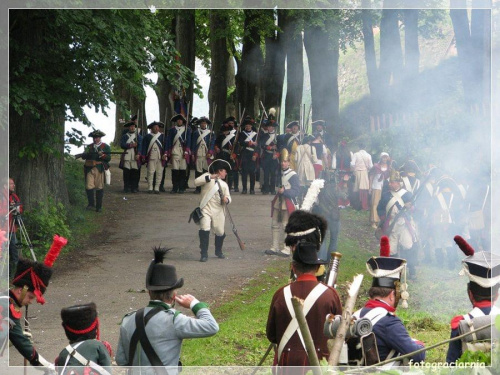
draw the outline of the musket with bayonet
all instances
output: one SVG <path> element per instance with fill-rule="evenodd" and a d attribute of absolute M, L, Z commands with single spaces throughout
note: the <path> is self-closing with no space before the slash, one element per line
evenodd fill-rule
<path fill-rule="evenodd" d="M 241 130 L 243 119 L 244 113 L 245 115 L 246 107 L 245 109 L 244 107 L 243 112 L 240 118 L 238 130 L 237 130 L 236 134 L 232 147 L 231 152 L 231 156 L 234 154 L 235 148 L 237 144 L 238 138 L 241 131 Z"/>
<path fill-rule="evenodd" d="M 86 152 L 78 154 L 75 155 L 75 159 L 82 158 L 87 158 L 88 156 L 104 154 L 109 155 L 122 155 L 126 153 L 127 152 L 122 151 L 118 152 L 103 152 L 105 151 L 100 152 L 96 152 L 92 151 L 93 152 Z"/>

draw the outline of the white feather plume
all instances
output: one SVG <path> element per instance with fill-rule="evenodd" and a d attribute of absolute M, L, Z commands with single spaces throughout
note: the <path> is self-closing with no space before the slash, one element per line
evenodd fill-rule
<path fill-rule="evenodd" d="M 276 110 L 273 106 L 273 108 L 270 108 L 268 114 L 269 115 L 277 116 L 276 115 Z"/>
<path fill-rule="evenodd" d="M 315 179 L 311 184 L 304 198 L 301 208 L 301 210 L 308 211 L 309 211 L 313 208 L 312 207 L 316 201 L 320 191 L 324 186 L 325 181 L 322 179 Z"/>

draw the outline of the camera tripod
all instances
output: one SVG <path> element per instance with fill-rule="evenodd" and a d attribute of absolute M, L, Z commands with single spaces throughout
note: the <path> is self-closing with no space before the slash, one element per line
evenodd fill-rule
<path fill-rule="evenodd" d="M 11 222 L 9 224 L 9 228 L 13 228 L 13 226 L 17 224 L 19 231 L 21 235 L 18 241 L 23 242 L 27 245 L 30 251 L 33 260 L 36 261 L 36 254 L 35 256 L 33 245 L 28 234 L 27 230 L 21 215 L 19 214 L 13 214 Z M 11 230 L 9 234 L 9 243 L 12 239 L 12 236 L 14 232 Z M 9 213 L 9 214 L 16 210 L 14 207 Z M 22 249 L 22 244 L 20 247 L 18 243 L 17 247 Z"/>

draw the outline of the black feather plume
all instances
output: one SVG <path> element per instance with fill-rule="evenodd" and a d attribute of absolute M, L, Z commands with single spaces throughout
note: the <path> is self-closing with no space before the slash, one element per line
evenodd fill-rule
<path fill-rule="evenodd" d="M 159 246 L 153 248 L 154 252 L 154 263 L 163 263 L 164 258 L 167 252 L 171 250 L 171 248 L 159 247 Z"/>

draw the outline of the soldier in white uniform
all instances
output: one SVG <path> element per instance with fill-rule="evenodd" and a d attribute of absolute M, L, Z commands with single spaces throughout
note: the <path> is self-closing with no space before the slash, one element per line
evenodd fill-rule
<path fill-rule="evenodd" d="M 130 192 L 134 193 L 138 193 L 138 186 L 140 178 L 141 157 L 142 145 L 142 136 L 138 133 L 135 122 L 131 121 L 124 125 L 124 127 L 128 128 L 128 132 L 124 133 L 121 138 L 120 145 L 124 152 L 121 157 L 119 167 L 123 170 L 124 192 L 126 193 Z"/>
<path fill-rule="evenodd" d="M 208 250 L 210 230 L 212 229 L 215 234 L 215 255 L 221 259 L 225 258 L 222 249 L 225 236 L 225 218 L 224 205 L 232 203 L 229 188 L 227 184 L 224 180 L 231 169 L 230 164 L 224 160 L 218 159 L 210 164 L 208 172 L 195 179 L 195 186 L 201 186 L 201 197 L 200 208 L 203 215 L 199 223 L 200 227 L 199 233 L 200 243 L 200 251 L 201 255 L 200 262 L 206 262 L 208 259 Z"/>
<path fill-rule="evenodd" d="M 214 157 L 214 145 L 216 137 L 208 126 L 212 125 L 211 121 L 206 117 L 202 117 L 197 121 L 199 128 L 193 133 L 191 146 L 192 156 L 192 160 L 195 164 L 196 168 L 195 173 L 195 178 L 197 178 L 208 171 L 208 160 L 213 159 Z M 194 193 L 198 194 L 201 193 L 201 187 L 197 186 Z"/>
<path fill-rule="evenodd" d="M 187 125 L 187 120 L 180 114 L 171 118 L 171 122 L 175 122 L 175 126 L 169 129 L 167 136 L 167 142 L 166 149 L 168 158 L 170 158 L 172 165 L 172 181 L 173 187 L 170 193 L 184 193 L 186 188 L 186 173 L 188 161 L 190 160 L 191 154 L 190 148 L 191 146 L 191 129 Z"/>
<path fill-rule="evenodd" d="M 164 128 L 164 124 L 160 122 L 154 121 L 147 126 L 152 132 L 145 136 L 143 143 L 143 148 L 142 155 L 145 155 L 145 159 L 147 163 L 148 194 L 154 193 L 159 195 L 160 178 L 166 163 L 166 155 L 164 149 L 165 144 L 164 140 L 164 136 L 159 130 L 160 128 Z M 157 177 L 153 187 L 153 181 L 155 173 Z"/>
<path fill-rule="evenodd" d="M 121 366 L 142 366 L 137 372 L 142 374 L 145 366 L 170 366 L 172 371 L 167 373 L 177 373 L 177 367 L 180 363 L 180 353 L 183 339 L 207 337 L 215 335 L 220 328 L 205 303 L 199 301 L 192 295 L 178 295 L 176 290 L 183 286 L 183 278 L 178 279 L 175 267 L 162 263 L 167 249 L 155 249 L 155 259 L 151 262 L 146 275 L 146 285 L 150 298 L 148 306 L 128 314 L 123 318 L 120 329 L 120 335 L 116 355 L 116 363 Z M 189 317 L 174 309 L 176 303 L 185 308 L 190 308 L 196 318 Z M 149 373 L 155 374 L 155 370 L 151 369 Z"/>

